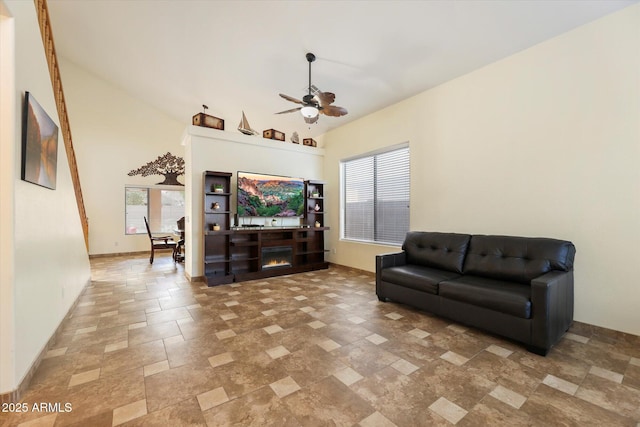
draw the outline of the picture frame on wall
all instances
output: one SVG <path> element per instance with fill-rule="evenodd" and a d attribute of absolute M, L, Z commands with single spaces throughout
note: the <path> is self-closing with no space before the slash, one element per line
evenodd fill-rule
<path fill-rule="evenodd" d="M 56 190 L 58 139 L 58 127 L 30 92 L 25 92 L 22 128 L 22 167 L 21 178 L 25 181 L 54 190 Z"/>

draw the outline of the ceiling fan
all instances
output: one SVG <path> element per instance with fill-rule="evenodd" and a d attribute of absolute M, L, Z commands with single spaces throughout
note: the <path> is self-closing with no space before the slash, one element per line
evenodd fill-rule
<path fill-rule="evenodd" d="M 348 112 L 345 108 L 337 106 L 331 105 L 335 99 L 335 94 L 330 92 L 322 92 L 315 86 L 311 84 L 311 63 L 315 61 L 316 57 L 313 53 L 307 53 L 306 58 L 309 64 L 309 77 L 308 94 L 304 95 L 302 101 L 284 94 L 278 94 L 283 98 L 287 100 L 301 105 L 301 107 L 294 108 L 276 113 L 281 114 L 300 111 L 306 123 L 311 124 L 317 122 L 320 113 L 328 116 L 339 117 L 347 114 Z"/>

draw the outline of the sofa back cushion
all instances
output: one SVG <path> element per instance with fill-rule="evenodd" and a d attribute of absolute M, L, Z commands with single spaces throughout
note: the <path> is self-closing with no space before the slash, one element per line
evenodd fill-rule
<path fill-rule="evenodd" d="M 407 263 L 462 273 L 463 264 L 471 236 L 470 235 L 453 233 L 423 232 L 412 231 L 407 233 L 402 249 L 406 252 Z"/>
<path fill-rule="evenodd" d="M 546 238 L 531 238 L 523 237 L 475 235 L 471 239 L 463 270 L 465 274 L 480 276 L 523 283 L 530 283 L 532 279 L 553 270 L 568 271 L 573 268 L 575 248 L 572 242 Z"/>

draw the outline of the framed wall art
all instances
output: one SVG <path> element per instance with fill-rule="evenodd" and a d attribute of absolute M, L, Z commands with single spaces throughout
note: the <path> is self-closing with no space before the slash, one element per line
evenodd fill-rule
<path fill-rule="evenodd" d="M 58 140 L 58 127 L 36 100 L 31 93 L 25 91 L 22 133 L 22 180 L 51 189 L 56 189 Z"/>

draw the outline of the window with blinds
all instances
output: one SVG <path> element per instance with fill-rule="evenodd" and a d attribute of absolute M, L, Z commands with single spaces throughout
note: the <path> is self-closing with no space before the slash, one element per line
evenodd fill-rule
<path fill-rule="evenodd" d="M 409 227 L 410 182 L 409 149 L 407 143 L 388 150 L 351 159 L 342 162 L 343 189 L 343 238 L 347 239 L 388 244 L 402 244 Z"/>

